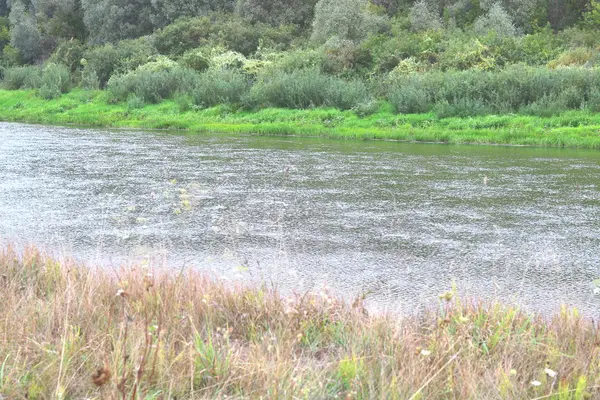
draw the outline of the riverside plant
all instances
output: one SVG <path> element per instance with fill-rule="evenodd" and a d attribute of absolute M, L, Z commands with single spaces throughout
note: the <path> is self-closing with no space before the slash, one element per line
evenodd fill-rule
<path fill-rule="evenodd" d="M 599 396 L 600 336 L 597 324 L 565 309 L 550 319 L 526 313 L 513 306 L 460 300 L 453 290 L 440 296 L 440 309 L 413 316 L 369 315 L 361 296 L 352 303 L 343 302 L 325 291 L 284 296 L 273 289 L 220 283 L 194 270 L 156 270 L 138 265 L 116 269 L 90 268 L 71 261 L 56 261 L 33 247 L 18 253 L 9 246 L 0 252 L 1 305 L 0 340 L 0 395 L 12 399 L 66 399 L 279 398 L 406 399 L 429 398 L 532 398 L 583 399 Z"/>

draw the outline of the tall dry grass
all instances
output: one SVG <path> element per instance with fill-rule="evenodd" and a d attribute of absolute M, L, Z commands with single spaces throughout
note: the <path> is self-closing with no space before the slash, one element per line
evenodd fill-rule
<path fill-rule="evenodd" d="M 222 285 L 193 270 L 181 272 L 156 272 L 139 266 L 115 271 L 92 269 L 69 262 L 60 263 L 31 248 L 19 254 L 10 248 L 0 252 L 0 395 L 5 399 L 141 399 L 240 398 L 444 399 L 533 398 L 580 399 L 600 397 L 600 335 L 596 324 L 566 310 L 549 320 L 527 314 L 515 308 L 498 304 L 463 303 L 449 291 L 440 301 L 440 310 L 400 320 L 391 316 L 368 315 L 360 299 L 348 305 L 324 293 L 300 294 L 287 299 L 273 290 Z"/>

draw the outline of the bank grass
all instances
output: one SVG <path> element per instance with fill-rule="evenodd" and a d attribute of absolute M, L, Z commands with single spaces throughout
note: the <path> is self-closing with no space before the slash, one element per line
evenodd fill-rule
<path fill-rule="evenodd" d="M 435 113 L 409 114 L 396 114 L 389 104 L 383 103 L 375 113 L 361 116 L 354 110 L 341 111 L 333 108 L 319 108 L 300 110 L 277 108 L 267 108 L 254 111 L 244 111 L 225 105 L 202 108 L 186 103 L 186 99 L 182 97 L 153 104 L 125 102 L 115 102 L 107 91 L 74 90 L 51 100 L 40 98 L 34 90 L 0 91 L 0 119 L 6 121 L 61 125 L 74 125 L 115 128 L 170 129 L 198 132 L 233 133 L 267 135 L 287 135 L 366 140 L 374 139 L 461 144 L 467 143 L 480 144 L 515 145 L 584 148 L 600 148 L 600 114 L 585 110 L 569 111 L 549 117 L 514 114 L 440 118 Z"/>
<path fill-rule="evenodd" d="M 600 335 L 597 323 L 585 319 L 574 310 L 564 309 L 550 319 L 528 313 L 515 306 L 460 300 L 454 290 L 440 295 L 439 307 L 416 315 L 402 316 L 368 313 L 362 297 L 346 303 L 325 291 L 285 294 L 266 286 L 246 286 L 214 280 L 193 269 L 165 270 L 142 264 L 117 268 L 92 268 L 69 261 L 58 261 L 31 247 L 19 253 L 10 247 L 0 250 L 0 311 L 0 394 L 7 399 L 112 399 L 237 398 L 446 399 L 517 398 L 584 399 L 600 396 Z"/>

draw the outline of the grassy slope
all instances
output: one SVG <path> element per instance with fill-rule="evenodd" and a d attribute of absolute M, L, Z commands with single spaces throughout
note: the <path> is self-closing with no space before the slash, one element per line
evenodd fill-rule
<path fill-rule="evenodd" d="M 354 112 L 329 109 L 300 110 L 266 109 L 255 112 L 229 112 L 226 107 L 217 107 L 205 110 L 181 112 L 173 101 L 166 101 L 157 105 L 148 105 L 140 109 L 129 109 L 126 104 L 106 104 L 105 93 L 76 90 L 55 100 L 49 101 L 37 97 L 34 91 L 0 91 L 0 120 L 50 124 L 72 124 L 107 127 L 124 127 L 158 129 L 184 129 L 197 132 L 246 133 L 273 135 L 292 135 L 355 139 L 384 139 L 431 142 L 504 144 L 564 147 L 600 148 L 600 115 L 581 111 L 570 111 L 559 116 L 546 118 L 517 115 L 487 116 L 468 118 L 453 118 L 437 119 L 433 114 L 399 115 L 383 110 L 371 116 L 360 118 Z"/>
<path fill-rule="evenodd" d="M 547 321 L 509 306 L 464 303 L 448 294 L 437 311 L 414 317 L 368 316 L 360 301 L 348 306 L 325 292 L 284 298 L 272 290 L 225 286 L 190 270 L 177 274 L 139 267 L 117 270 L 95 270 L 65 262 L 56 262 L 32 248 L 19 255 L 9 248 L 0 250 L 0 311 L 0 395 L 6 399 L 70 399 L 93 398 L 162 399 L 215 398 L 379 399 L 454 398 L 463 399 L 522 398 L 583 399 L 599 396 L 600 372 L 599 331 L 596 324 L 566 310 Z"/>

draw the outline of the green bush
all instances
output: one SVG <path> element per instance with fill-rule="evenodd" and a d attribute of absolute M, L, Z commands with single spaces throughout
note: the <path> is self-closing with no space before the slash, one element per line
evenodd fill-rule
<path fill-rule="evenodd" d="M 85 65 L 81 72 L 81 80 L 80 85 L 83 89 L 90 90 L 98 90 L 100 87 L 100 81 L 96 72 L 93 68 L 88 65 Z"/>
<path fill-rule="evenodd" d="M 499 72 L 474 71 L 416 74 L 401 76 L 394 76 L 387 87 L 386 97 L 399 113 L 413 113 L 435 111 L 440 116 L 466 116 L 490 113 L 522 112 L 537 114 L 548 113 L 597 106 L 597 95 L 600 91 L 600 71 L 587 69 L 577 69 L 567 68 L 552 70 L 542 67 L 537 68 L 520 66 L 506 69 Z"/>
<path fill-rule="evenodd" d="M 5 69 L 3 83 L 3 87 L 8 90 L 15 90 L 29 88 L 39 88 L 41 84 L 41 68 L 34 66 L 25 66 L 21 67 L 14 67 Z"/>
<path fill-rule="evenodd" d="M 84 57 L 85 47 L 79 40 L 70 40 L 66 41 L 62 41 L 56 48 L 47 62 L 65 65 L 69 68 L 71 72 L 76 72 L 81 66 L 80 60 Z"/>
<path fill-rule="evenodd" d="M 253 87 L 249 97 L 249 104 L 255 107 L 259 106 L 271 106 L 298 109 L 302 109 L 323 106 L 329 106 L 341 109 L 349 109 L 369 100 L 370 96 L 364 83 L 357 81 L 348 81 L 322 73 L 317 69 L 304 69 L 291 72 L 277 71 L 268 76 L 264 77 Z"/>
<path fill-rule="evenodd" d="M 139 66 L 147 63 L 157 52 L 149 39 L 145 38 L 132 40 L 125 40 L 121 41 L 116 44 L 107 44 L 102 46 L 89 49 L 84 53 L 84 58 L 91 69 L 95 71 L 103 88 L 114 73 L 123 74 L 133 70 Z"/>
<path fill-rule="evenodd" d="M 107 86 L 111 98 L 116 101 L 125 101 L 133 94 L 146 103 L 157 103 L 164 99 L 171 98 L 175 93 L 188 91 L 195 87 L 198 80 L 198 74 L 192 70 L 178 67 L 171 70 L 161 71 L 153 71 L 141 69 L 124 74 L 117 75 L 113 75 L 110 79 Z"/>
<path fill-rule="evenodd" d="M 69 68 L 63 65 L 59 64 L 50 63 L 43 69 L 41 83 L 39 90 L 39 95 L 46 99 L 52 99 L 57 97 L 66 92 L 70 89 L 71 81 Z"/>
<path fill-rule="evenodd" d="M 208 69 L 210 65 L 210 61 L 208 57 L 199 49 L 195 49 L 186 52 L 180 57 L 179 62 L 183 65 L 199 72 L 202 72 Z"/>
<path fill-rule="evenodd" d="M 240 104 L 250 89 L 250 83 L 247 76 L 240 72 L 235 70 L 223 69 L 225 70 L 210 70 L 200 75 L 193 90 L 192 95 L 195 104 L 201 107 L 208 107 L 220 104 Z"/>
<path fill-rule="evenodd" d="M 154 38 L 154 44 L 160 53 L 173 56 L 180 56 L 190 50 L 203 46 L 214 47 L 222 46 L 233 51 L 238 52 L 247 56 L 255 52 L 260 45 L 280 49 L 288 48 L 298 35 L 297 28 L 290 26 L 273 27 L 262 23 L 253 23 L 234 15 L 213 14 L 209 16 L 182 19 L 170 25 L 155 33 Z"/>

